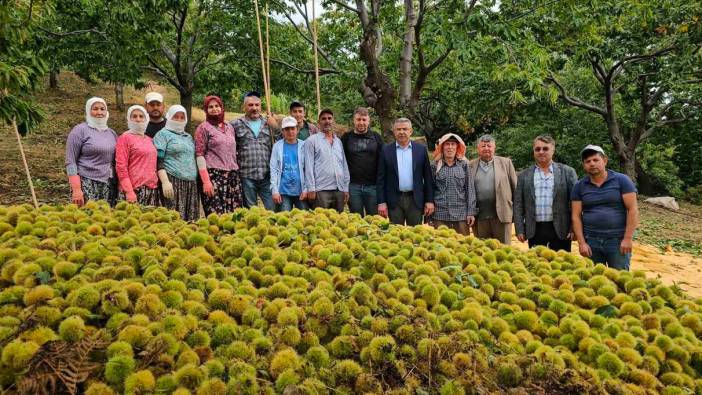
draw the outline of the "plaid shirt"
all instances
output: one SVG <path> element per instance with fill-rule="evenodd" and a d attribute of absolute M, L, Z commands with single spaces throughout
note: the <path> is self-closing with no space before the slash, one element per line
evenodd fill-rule
<path fill-rule="evenodd" d="M 473 179 L 466 160 L 455 161 L 451 167 L 444 163 L 437 172 L 437 162 L 432 162 L 431 167 L 435 177 L 435 211 L 432 217 L 436 220 L 445 221 L 466 221 L 468 216 L 474 216 L 477 214 L 476 203 L 476 194 Z"/>
<path fill-rule="evenodd" d="M 549 174 L 547 175 L 537 166 L 535 167 L 534 176 L 535 206 L 535 218 L 537 222 L 548 222 L 553 221 L 553 208 L 552 208 L 554 192 L 554 182 L 553 163 L 551 163 L 549 167 Z"/>
<path fill-rule="evenodd" d="M 240 177 L 256 180 L 262 180 L 269 177 L 269 167 L 272 147 L 274 140 L 280 139 L 280 130 L 275 129 L 271 130 L 267 123 L 267 118 L 261 117 L 262 122 L 260 131 L 257 138 L 255 137 L 246 117 L 242 117 L 230 122 L 234 130 L 236 142 L 237 157 Z"/>

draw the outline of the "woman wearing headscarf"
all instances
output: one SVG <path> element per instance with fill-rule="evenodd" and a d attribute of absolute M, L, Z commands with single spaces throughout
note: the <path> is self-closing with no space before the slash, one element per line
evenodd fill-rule
<path fill-rule="evenodd" d="M 432 225 L 437 228 L 443 224 L 461 234 L 468 235 L 477 213 L 475 189 L 468 163 L 465 157 L 466 145 L 460 137 L 452 133 L 448 133 L 440 138 L 433 155 L 432 170 L 435 176 L 435 209 L 432 219 Z"/>
<path fill-rule="evenodd" d="M 67 137 L 65 164 L 71 190 L 71 201 L 79 206 L 90 200 L 105 200 L 112 206 L 116 201 L 117 189 L 114 174 L 115 149 L 117 137 L 116 133 L 107 126 L 109 114 L 105 100 L 98 97 L 94 97 L 87 100 L 85 107 L 86 120 L 73 128 Z"/>
<path fill-rule="evenodd" d="M 234 211 L 244 203 L 238 171 L 239 167 L 236 158 L 236 143 L 234 131 L 231 125 L 225 122 L 224 117 L 225 113 L 222 100 L 216 96 L 207 96 L 204 101 L 204 109 L 207 119 L 197 127 L 195 134 L 195 146 L 197 167 L 202 183 L 202 203 L 205 214 L 215 213 L 220 214 Z"/>
<path fill-rule="evenodd" d="M 121 193 L 119 197 L 130 202 L 150 206 L 157 206 L 159 202 L 158 194 L 157 161 L 157 152 L 151 138 L 144 134 L 149 123 L 149 116 L 145 108 L 135 104 L 127 110 L 127 118 L 128 130 L 117 139 L 116 150 L 116 169 Z"/>
<path fill-rule="evenodd" d="M 192 136 L 185 131 L 187 120 L 187 114 L 185 108 L 179 105 L 172 105 L 166 114 L 166 126 L 155 135 L 153 141 L 157 151 L 158 163 L 158 177 L 161 182 L 162 191 L 161 202 L 163 206 L 178 211 L 184 220 L 191 221 L 198 219 L 200 214 L 200 208 L 197 184 L 197 169 L 195 159 L 195 148 Z"/>

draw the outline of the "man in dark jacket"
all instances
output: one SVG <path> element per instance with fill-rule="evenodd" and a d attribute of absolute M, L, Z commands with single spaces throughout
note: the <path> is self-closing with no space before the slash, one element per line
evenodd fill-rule
<path fill-rule="evenodd" d="M 539 135 L 533 142 L 533 153 L 536 164 L 522 171 L 518 177 L 514 200 L 514 221 L 518 240 L 523 242 L 528 240 L 529 248 L 538 245 L 544 245 L 554 250 L 562 250 L 570 251 L 572 235 L 570 197 L 573 186 L 577 181 L 577 175 L 573 168 L 563 164 L 553 162 L 553 156 L 555 152 L 555 142 L 552 137 L 545 135 Z"/>
<path fill-rule="evenodd" d="M 426 146 L 410 140 L 412 129 L 411 121 L 406 118 L 399 118 L 394 122 L 393 131 L 396 142 L 384 145 L 379 160 L 377 184 L 378 202 L 378 213 L 385 217 L 389 217 L 392 223 L 411 226 L 421 224 L 424 216 L 430 216 L 434 211 L 434 202 L 433 179 L 431 168 Z"/>

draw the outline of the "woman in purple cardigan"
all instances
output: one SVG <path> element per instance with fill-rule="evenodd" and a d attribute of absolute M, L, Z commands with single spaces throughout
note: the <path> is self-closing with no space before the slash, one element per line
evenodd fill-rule
<path fill-rule="evenodd" d="M 79 206 L 90 200 L 106 200 L 110 205 L 114 205 L 117 194 L 117 186 L 114 167 L 117 136 L 115 132 L 107 126 L 109 114 L 105 100 L 98 97 L 93 97 L 87 101 L 85 107 L 86 121 L 74 127 L 68 136 L 66 147 L 66 159 L 65 164 L 71 190 L 71 201 Z"/>

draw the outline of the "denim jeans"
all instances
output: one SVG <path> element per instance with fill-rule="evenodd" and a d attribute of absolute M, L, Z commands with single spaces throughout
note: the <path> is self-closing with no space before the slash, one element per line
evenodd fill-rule
<path fill-rule="evenodd" d="M 252 207 L 257 205 L 259 195 L 266 210 L 274 211 L 275 207 L 272 198 L 272 193 L 270 189 L 270 178 L 266 178 L 261 180 L 255 180 L 241 177 L 243 187 L 244 203 L 245 207 Z"/>
<path fill-rule="evenodd" d="M 631 252 L 623 255 L 620 252 L 621 238 L 599 238 L 586 236 L 586 241 L 592 252 L 591 260 L 596 263 L 603 263 L 610 267 L 621 270 L 629 270 L 630 266 Z"/>
<path fill-rule="evenodd" d="M 303 210 L 310 208 L 305 200 L 300 200 L 299 196 L 281 195 L 282 199 L 281 204 L 276 204 L 276 212 L 287 211 L 291 211 L 293 207 Z"/>
<path fill-rule="evenodd" d="M 350 183 L 349 188 L 349 194 L 350 194 L 348 203 L 350 212 L 360 214 L 361 216 L 370 215 L 377 215 L 377 196 L 376 185 L 367 185 Z"/>

